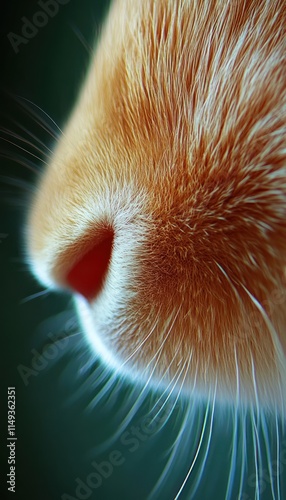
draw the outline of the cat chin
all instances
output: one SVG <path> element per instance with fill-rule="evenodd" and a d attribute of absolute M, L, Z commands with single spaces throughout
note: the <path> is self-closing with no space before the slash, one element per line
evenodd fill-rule
<path fill-rule="evenodd" d="M 86 337 L 89 343 L 92 348 L 106 365 L 111 368 L 117 370 L 120 368 L 120 365 L 116 359 L 108 350 L 96 332 L 94 324 L 92 317 L 90 306 L 86 299 L 80 295 L 75 297 L 75 303 L 76 309 L 82 325 Z"/>
<path fill-rule="evenodd" d="M 259 413 L 263 411 L 267 414 L 279 415 L 284 418 L 286 407 L 285 403 L 286 399 L 285 388 L 275 380 L 264 381 L 263 385 L 259 387 L 259 393 L 253 394 L 253 386 L 236 387 L 219 378 L 211 380 L 206 372 L 204 381 L 185 377 L 173 376 L 166 367 L 159 373 L 155 370 L 156 364 L 154 365 L 148 360 L 143 360 L 143 353 L 139 354 L 140 362 L 127 351 L 116 352 L 116 341 L 114 345 L 112 339 L 108 338 L 110 330 L 107 326 L 106 330 L 98 320 L 113 314 L 106 305 L 104 293 L 92 304 L 80 295 L 75 295 L 75 306 L 88 344 L 92 352 L 92 356 L 96 357 L 110 374 L 121 379 L 133 386 L 141 387 L 143 391 L 153 391 L 167 395 L 173 400 L 178 398 L 190 405 L 214 405 L 222 410 L 234 409 L 236 411 L 247 411 Z M 113 340 L 118 334 L 114 333 Z"/>

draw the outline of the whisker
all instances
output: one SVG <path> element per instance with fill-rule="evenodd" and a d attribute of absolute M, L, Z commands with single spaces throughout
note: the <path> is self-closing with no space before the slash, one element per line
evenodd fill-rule
<path fill-rule="evenodd" d="M 28 150 L 22 147 L 16 143 L 7 139 L 3 137 L 0 137 L 0 140 L 2 140 L 12 145 L 30 155 L 38 160 L 42 163 L 46 164 L 47 166 L 47 162 L 41 158 L 34 154 Z"/>
<path fill-rule="evenodd" d="M 187 362 L 187 360 L 185 360 L 185 362 L 181 368 L 179 367 L 176 371 L 172 378 L 168 387 L 171 385 L 171 389 L 169 392 L 162 405 L 153 417 L 154 421 L 159 415 L 167 404 L 170 398 L 172 398 L 173 394 L 172 395 L 175 386 L 176 387 L 178 381 L 184 369 Z M 177 396 L 172 405 L 172 409 L 168 418 L 169 419 L 172 412 L 175 407 L 178 400 L 178 396 Z M 160 399 L 161 401 L 162 396 L 162 394 L 158 400 L 155 404 L 152 409 L 152 411 L 158 406 L 159 402 Z M 166 391 L 165 389 L 164 394 Z"/>
<path fill-rule="evenodd" d="M 183 445 L 182 441 L 186 436 L 186 431 L 189 435 L 192 425 L 188 426 L 188 421 L 190 416 L 186 410 L 182 421 L 180 429 L 176 437 L 175 441 L 172 445 L 170 451 L 169 450 L 170 455 L 164 468 L 161 474 L 157 480 L 155 485 L 153 486 L 152 490 L 148 496 L 148 498 L 159 498 L 159 493 L 168 475 L 172 468 L 177 457 L 181 454 Z"/>
<path fill-rule="evenodd" d="M 173 383 L 173 381 L 176 377 L 177 372 L 181 370 L 180 367 L 181 366 L 178 366 L 178 368 L 175 373 L 175 374 L 169 382 L 163 392 L 157 400 L 151 411 L 154 411 L 156 406 L 158 406 L 159 405 L 161 400 L 164 398 L 166 393 L 169 393 L 170 387 L 172 387 Z M 172 364 L 177 357 L 177 354 L 180 349 L 181 345 L 181 343 L 180 343 L 177 348 L 174 354 L 170 363 L 170 365 Z M 162 381 L 165 375 L 169 370 L 169 366 L 167 366 L 161 378 Z M 182 358 L 181 358 L 178 364 L 179 365 L 180 365 Z M 173 391 L 173 389 L 170 390 Z"/>
<path fill-rule="evenodd" d="M 33 173 L 33 174 L 37 175 L 40 173 L 39 172 L 36 165 L 30 160 L 19 157 L 15 154 L 16 155 L 9 153 L 0 153 L 0 157 L 4 158 L 10 161 L 12 161 L 23 166 Z"/>
<path fill-rule="evenodd" d="M 236 372 L 236 408 L 239 408 L 240 404 L 240 378 L 238 362 L 237 355 L 236 345 L 234 343 L 234 353 Z"/>
<path fill-rule="evenodd" d="M 49 134 L 52 139 L 56 142 L 58 142 L 60 137 L 60 134 L 59 134 L 53 130 L 50 126 L 34 112 L 32 110 L 28 110 L 28 108 L 26 111 L 36 124 L 43 130 Z"/>
<path fill-rule="evenodd" d="M 268 428 L 265 415 L 262 413 L 261 418 L 262 416 L 262 423 L 261 427 L 265 445 L 266 453 L 267 466 L 269 475 L 271 491 L 273 499 L 280 500 L 279 469 L 279 459 L 278 461 L 279 453 L 279 440 L 276 434 L 276 455 L 278 452 L 277 459 L 277 482 L 276 486 L 277 490 L 277 497 L 275 494 L 275 490 L 273 474 L 272 469 L 271 457 L 270 440 Z M 278 420 L 275 420 L 276 425 Z"/>
<path fill-rule="evenodd" d="M 275 416 L 275 420 L 276 440 L 276 451 L 277 471 L 276 480 L 277 496 L 277 500 L 281 500 L 280 478 L 281 471 L 280 454 L 280 447 L 279 430 L 278 417 L 276 412 Z M 269 460 L 270 467 L 271 469 L 271 465 Z"/>
<path fill-rule="evenodd" d="M 231 287 L 236 297 L 239 302 L 242 302 L 242 299 L 239 294 L 231 279 L 229 277 L 227 273 L 223 268 L 221 265 L 216 262 L 217 267 L 218 267 L 223 275 L 224 276 Z"/>
<path fill-rule="evenodd" d="M 180 488 L 175 497 L 174 500 L 178 500 L 194 468 L 196 463 L 202 446 L 208 420 L 210 406 L 208 404 L 205 412 L 205 416 L 202 427 L 200 435 L 200 437 L 194 457 L 187 473 L 180 487 Z M 214 405 L 213 403 L 213 407 L 214 409 Z"/>
<path fill-rule="evenodd" d="M 152 367 L 151 369 L 151 373 L 148 374 L 148 377 L 144 384 L 144 386 L 142 390 L 142 392 L 148 392 L 149 388 L 149 385 L 158 364 L 163 351 L 164 346 L 168 338 L 171 333 L 173 326 L 178 316 L 180 307 L 175 315 L 175 316 L 167 334 L 164 338 L 164 339 L 160 346 L 153 356 L 151 358 L 144 369 L 142 373 L 146 372 L 150 367 L 154 361 L 154 359 L 156 359 L 155 363 Z M 170 315 L 167 321 L 168 323 L 163 331 L 163 336 L 171 321 L 171 315 Z M 116 371 L 120 377 L 121 372 L 121 368 Z"/>
<path fill-rule="evenodd" d="M 111 435 L 101 443 L 96 445 L 96 453 L 99 453 L 105 450 L 119 438 L 126 429 L 141 407 L 146 399 L 146 385 L 140 391 L 139 395 L 137 395 L 135 401 L 127 412 L 124 413 L 124 416 L 120 423 L 120 426 L 117 427 L 115 432 Z M 94 399 L 96 406 L 99 401 L 96 394 Z M 133 390 L 137 393 L 137 389 Z"/>
<path fill-rule="evenodd" d="M 100 366 L 96 368 L 95 373 L 93 370 L 92 374 L 87 377 L 84 381 L 82 379 L 78 392 L 84 392 L 93 389 L 95 390 L 109 379 L 111 372 L 104 367 L 100 365 Z M 90 402 L 86 409 L 92 408 L 97 404 L 95 400 L 97 399 L 95 395 Z M 75 391 L 72 400 L 73 401 L 77 400 L 78 395 Z M 86 366 L 81 368 L 81 373 L 86 370 Z M 94 376 L 96 373 L 96 377 Z"/>
<path fill-rule="evenodd" d="M 22 299 L 21 298 L 20 304 L 23 304 L 40 297 L 51 294 L 51 290 L 47 289 L 40 291 Z"/>
<path fill-rule="evenodd" d="M 254 391 L 255 397 L 255 401 L 257 414 L 259 417 L 260 413 L 260 410 L 258 394 L 257 387 L 256 377 L 255 370 L 255 366 L 252 354 L 251 356 L 251 360 L 252 378 Z"/>
<path fill-rule="evenodd" d="M 209 430 L 204 457 L 200 466 L 200 472 L 197 478 L 195 483 L 192 488 L 192 497 L 194 497 L 199 486 L 203 475 L 209 452 L 210 448 L 213 431 L 214 417 L 216 401 L 217 381 L 216 379 L 215 385 L 212 404 L 212 408 L 210 418 Z M 181 488 L 177 495 L 177 496 L 174 500 L 178 498 L 180 494 L 183 490 L 186 483 L 193 469 L 195 464 L 195 460 L 194 460 Z M 203 438 L 203 434 L 201 439 L 200 448 L 202 446 Z M 210 402 L 209 400 L 207 406 L 209 409 Z M 197 456 L 196 461 L 199 454 L 199 448 L 198 450 Z M 208 414 L 208 409 L 207 412 Z"/>
<path fill-rule="evenodd" d="M 33 191 L 33 184 L 32 186 L 29 182 L 22 179 L 0 175 L 0 181 L 1 181 L 6 184 L 17 187 L 24 188 L 27 190 L 32 191 Z"/>
<path fill-rule="evenodd" d="M 77 26 L 72 23 L 69 23 L 72 30 L 77 38 L 83 46 L 87 52 L 88 54 L 88 55 L 92 57 L 94 53 L 94 51 L 92 47 L 87 41 L 82 33 Z"/>
<path fill-rule="evenodd" d="M 171 314 L 169 317 L 167 321 L 168 323 L 165 328 L 166 329 L 162 329 L 162 335 L 163 339 L 161 344 L 156 353 L 152 356 L 150 360 L 147 364 L 144 370 L 145 371 L 147 370 L 155 358 L 157 358 L 154 367 L 150 376 L 148 380 L 148 384 L 149 383 L 159 361 L 161 354 L 162 356 L 163 349 L 172 331 L 174 325 L 178 317 L 181 307 L 182 306 L 180 306 L 177 311 L 169 329 L 166 335 L 165 336 L 165 332 L 169 326 L 169 324 L 171 320 Z"/>
<path fill-rule="evenodd" d="M 241 442 L 240 448 L 241 454 L 240 452 L 242 462 L 241 463 L 241 467 L 239 483 L 238 496 L 237 498 L 239 499 L 243 496 L 243 492 L 245 476 L 246 469 L 245 465 L 245 461 L 247 461 L 247 448 L 246 427 L 246 415 L 244 410 L 241 410 L 240 415 L 240 435 L 242 439 L 242 444 Z"/>
<path fill-rule="evenodd" d="M 103 399 L 105 395 L 111 391 L 111 388 L 114 384 L 117 378 L 116 374 L 114 371 L 109 377 L 107 381 L 103 387 L 102 388 L 90 402 L 87 406 L 86 409 L 87 410 L 90 408 L 94 409 L 94 406 L 99 404 L 99 402 Z"/>
<path fill-rule="evenodd" d="M 178 369 L 170 382 L 174 384 L 169 394 L 162 405 L 153 417 L 151 424 L 163 410 L 169 399 L 172 395 L 172 393 L 177 384 L 184 369 L 185 369 L 185 373 L 179 390 L 166 419 L 164 419 L 164 426 L 166 425 L 174 411 L 176 407 L 178 401 L 181 394 L 181 390 L 183 386 L 188 371 L 192 356 L 190 354 L 188 361 L 186 360 L 182 368 L 177 376 Z M 185 426 L 183 422 L 181 428 L 176 438 L 176 442 L 172 447 L 173 449 L 171 453 L 167 463 L 164 468 L 164 469 L 152 490 L 151 494 L 149 496 L 155 497 L 157 493 L 160 489 L 173 465 L 175 459 L 180 448 L 180 442 L 185 432 Z M 163 396 L 162 394 L 156 402 L 151 411 L 152 412 L 156 407 L 159 403 Z M 186 412 L 184 421 L 188 418 L 187 413 Z M 173 382 L 174 379 L 176 379 L 174 383 Z"/>
<path fill-rule="evenodd" d="M 28 129 L 25 127 L 20 123 L 15 121 L 16 120 L 11 120 L 14 125 L 15 125 L 28 135 L 36 142 L 38 143 L 45 149 L 50 153 L 53 154 L 53 150 L 48 147 L 43 141 Z M 42 151 L 44 151 L 43 149 Z M 46 154 L 45 152 L 44 154 Z"/>
<path fill-rule="evenodd" d="M 225 498 L 231 500 L 232 498 L 232 492 L 236 474 L 237 472 L 236 467 L 238 451 L 239 423 L 239 418 L 241 421 L 241 428 L 243 429 L 243 420 L 242 410 L 240 407 L 240 382 L 239 369 L 237 355 L 236 345 L 234 345 L 234 353 L 236 372 L 236 403 L 233 410 L 234 412 L 233 435 L 232 449 L 230 470 L 229 475 L 227 486 L 226 494 Z M 240 456 L 242 461 L 241 466 L 240 480 L 239 487 L 239 494 L 238 498 L 240 498 L 242 492 L 244 473 L 244 458 L 245 454 L 243 450 L 243 452 Z M 245 435 L 244 429 L 242 433 L 243 437 Z"/>
<path fill-rule="evenodd" d="M 285 368 L 285 359 L 282 347 L 279 338 L 279 336 L 276 330 L 267 313 L 262 305 L 256 297 L 242 284 L 241 285 L 251 300 L 251 301 L 259 312 L 268 330 L 271 335 L 271 338 L 273 342 L 273 347 L 275 348 L 275 352 L 277 371 L 277 375 L 281 380 L 281 374 L 286 373 Z M 280 381 L 279 389 L 281 400 L 281 407 L 283 418 L 285 414 L 285 409 L 283 393 L 283 387 Z"/>
<path fill-rule="evenodd" d="M 148 367 L 153 361 L 156 357 L 156 362 L 152 368 L 151 372 L 146 380 L 140 393 L 140 399 L 144 397 L 144 400 L 149 391 L 150 386 L 150 382 L 152 379 L 161 355 L 162 354 L 162 350 L 164 346 L 164 343 L 163 343 L 152 358 L 148 364 L 144 371 L 148 368 Z M 171 332 L 173 326 L 178 316 L 179 311 L 178 310 L 168 332 L 166 336 L 165 341 L 166 341 Z M 127 419 L 127 417 L 129 422 L 130 420 L 130 413 L 129 413 L 124 420 L 124 424 L 126 425 Z M 118 370 L 118 374 L 116 370 L 114 373 L 120 377 L 121 373 L 120 374 L 120 370 Z M 139 406 L 140 407 L 138 404 L 139 397 L 136 403 L 137 410 Z M 122 429 L 122 426 L 119 427 Z M 114 438 L 113 436 L 112 441 Z"/>
<path fill-rule="evenodd" d="M 129 361 L 130 361 L 138 351 L 140 349 L 141 349 L 144 344 L 150 337 L 154 331 L 158 323 L 158 320 L 157 322 L 155 321 L 159 319 L 159 315 L 158 313 L 157 318 L 155 318 L 154 325 L 151 330 L 140 343 L 134 350 L 125 360 L 122 364 L 123 367 Z"/>
<path fill-rule="evenodd" d="M 174 400 L 173 404 L 173 408 L 170 413 L 171 414 L 176 406 L 181 394 L 182 388 L 184 385 L 186 377 L 187 376 L 192 357 L 192 352 L 185 360 L 185 361 L 181 369 L 178 368 L 175 373 L 175 374 L 172 378 L 171 382 L 172 386 L 163 404 L 159 410 L 156 414 L 154 418 L 156 418 L 162 410 L 167 403 L 170 398 L 173 397 L 173 392 L 175 388 L 177 385 L 177 381 L 180 380 L 181 375 L 185 369 L 185 372 L 181 382 L 180 387 Z M 174 382 L 173 384 L 173 380 L 175 380 Z M 170 417 L 169 415 L 168 420 Z"/>
<path fill-rule="evenodd" d="M 28 116 L 32 118 L 36 124 L 48 133 L 54 140 L 58 141 L 60 135 L 63 134 L 60 128 L 52 118 L 42 109 L 37 105 L 28 99 L 20 96 L 17 96 L 8 92 L 10 98 L 14 100 Z M 45 119 L 36 112 L 36 110 L 40 111 L 54 124 L 55 128 L 53 128 Z M 55 127 L 57 129 L 60 131 L 56 133 Z"/>
<path fill-rule="evenodd" d="M 31 112 L 34 113 L 34 112 L 30 107 L 26 105 L 26 107 L 22 101 L 24 101 L 27 103 L 28 103 L 43 113 L 52 123 L 60 133 L 62 135 L 64 135 L 63 131 L 61 129 L 58 125 L 51 117 L 51 116 L 38 105 L 30 100 L 22 96 L 16 96 L 16 100 L 26 109 Z M 54 132 L 54 131 L 52 128 L 51 130 Z"/>
<path fill-rule="evenodd" d="M 261 452 L 259 439 L 257 425 L 255 415 L 253 409 L 251 409 L 251 418 L 252 434 L 253 450 L 254 454 L 255 470 L 255 498 L 259 499 L 260 497 L 260 468 L 259 466 L 261 462 Z"/>
<path fill-rule="evenodd" d="M 43 155 L 43 156 L 48 157 L 48 154 L 44 151 L 29 140 L 23 137 L 15 132 L 5 128 L 1 128 L 0 126 L 0 131 L 15 139 L 17 139 L 22 142 L 33 148 L 38 152 Z"/>

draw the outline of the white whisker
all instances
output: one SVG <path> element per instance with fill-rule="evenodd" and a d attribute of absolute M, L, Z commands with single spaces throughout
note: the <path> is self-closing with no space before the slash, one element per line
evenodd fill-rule
<path fill-rule="evenodd" d="M 22 142 L 28 146 L 30 146 L 36 150 L 39 153 L 46 157 L 48 157 L 48 154 L 41 148 L 34 143 L 27 139 L 14 132 L 4 128 L 0 128 L 0 131 L 11 137 L 20 141 L 21 142 Z M 15 144 L 16 146 L 16 143 L 12 143 Z"/>
<path fill-rule="evenodd" d="M 33 157 L 40 161 L 42 163 L 46 165 L 48 164 L 46 161 L 34 154 L 28 150 L 24 148 L 18 144 L 3 137 L 0 137 L 0 140 L 2 140 L 12 145 L 28 154 Z"/>
<path fill-rule="evenodd" d="M 23 304 L 30 301 L 40 297 L 45 296 L 51 294 L 51 290 L 47 289 L 46 289 L 39 292 L 33 294 L 27 297 L 23 298 L 20 302 L 20 304 Z"/>
<path fill-rule="evenodd" d="M 49 152 L 51 156 L 52 154 L 53 156 L 53 150 L 46 145 L 40 138 L 35 135 L 32 131 L 25 127 L 20 123 L 18 121 L 12 120 L 12 123 L 28 135 L 33 139 L 34 143 L 31 144 L 35 145 L 37 143 L 41 146 L 43 154 L 48 155 Z M 46 150 L 47 152 L 44 151 Z"/>
<path fill-rule="evenodd" d="M 30 107 L 32 106 L 43 113 L 57 129 L 60 133 L 62 135 L 64 135 L 63 131 L 51 117 L 51 116 L 38 105 L 30 100 L 22 96 L 15 96 L 16 99 L 26 110 L 35 115 L 35 114 L 34 110 Z M 27 103 L 31 106 L 27 106 L 28 105 L 23 103 Z M 54 132 L 52 129 L 49 130 Z"/>
<path fill-rule="evenodd" d="M 202 445 L 205 434 L 206 427 L 208 419 L 210 403 L 207 404 L 207 409 L 205 413 L 205 418 L 204 420 L 200 438 L 194 458 L 186 476 L 177 494 L 176 495 L 174 500 L 178 500 L 193 470 L 198 458 Z M 194 487 L 193 496 L 199 484 L 207 458 L 209 448 L 211 440 L 213 424 L 214 412 L 215 408 L 215 404 L 216 388 L 213 400 L 211 413 L 210 420 L 210 427 L 207 441 L 206 452 L 203 461 L 201 465 L 201 471 L 199 476 Z"/>

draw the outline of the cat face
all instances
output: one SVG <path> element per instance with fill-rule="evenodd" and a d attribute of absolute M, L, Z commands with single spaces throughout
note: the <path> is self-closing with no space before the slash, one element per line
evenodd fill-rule
<path fill-rule="evenodd" d="M 73 291 L 84 330 L 96 350 L 107 363 L 133 377 L 165 385 L 172 384 L 190 394 L 233 401 L 251 402 L 283 408 L 285 404 L 286 300 L 285 264 L 286 256 L 285 85 L 283 27 L 286 23 L 284 2 L 251 1 L 245 4 L 215 0 L 208 2 L 119 0 L 114 3 L 79 98 L 40 183 L 29 216 L 27 232 L 28 250 L 33 271 L 44 284 L 52 288 L 61 287 Z"/>

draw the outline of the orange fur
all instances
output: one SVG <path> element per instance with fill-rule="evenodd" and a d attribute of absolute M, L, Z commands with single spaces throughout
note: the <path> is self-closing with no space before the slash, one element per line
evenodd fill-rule
<path fill-rule="evenodd" d="M 187 391 L 211 397 L 216 390 L 219 398 L 255 402 L 281 408 L 285 407 L 286 297 L 285 266 L 286 262 L 285 37 L 285 0 L 252 0 L 245 2 L 217 0 L 146 0 L 116 0 L 113 6 L 76 107 L 56 148 L 49 167 L 42 180 L 29 217 L 28 244 L 33 268 L 40 279 L 49 286 L 66 286 L 66 273 L 107 228 L 112 227 L 115 234 L 113 253 L 103 290 L 88 307 L 91 333 L 112 355 L 113 362 L 136 374 L 152 375 L 155 380 L 175 380 Z"/>

